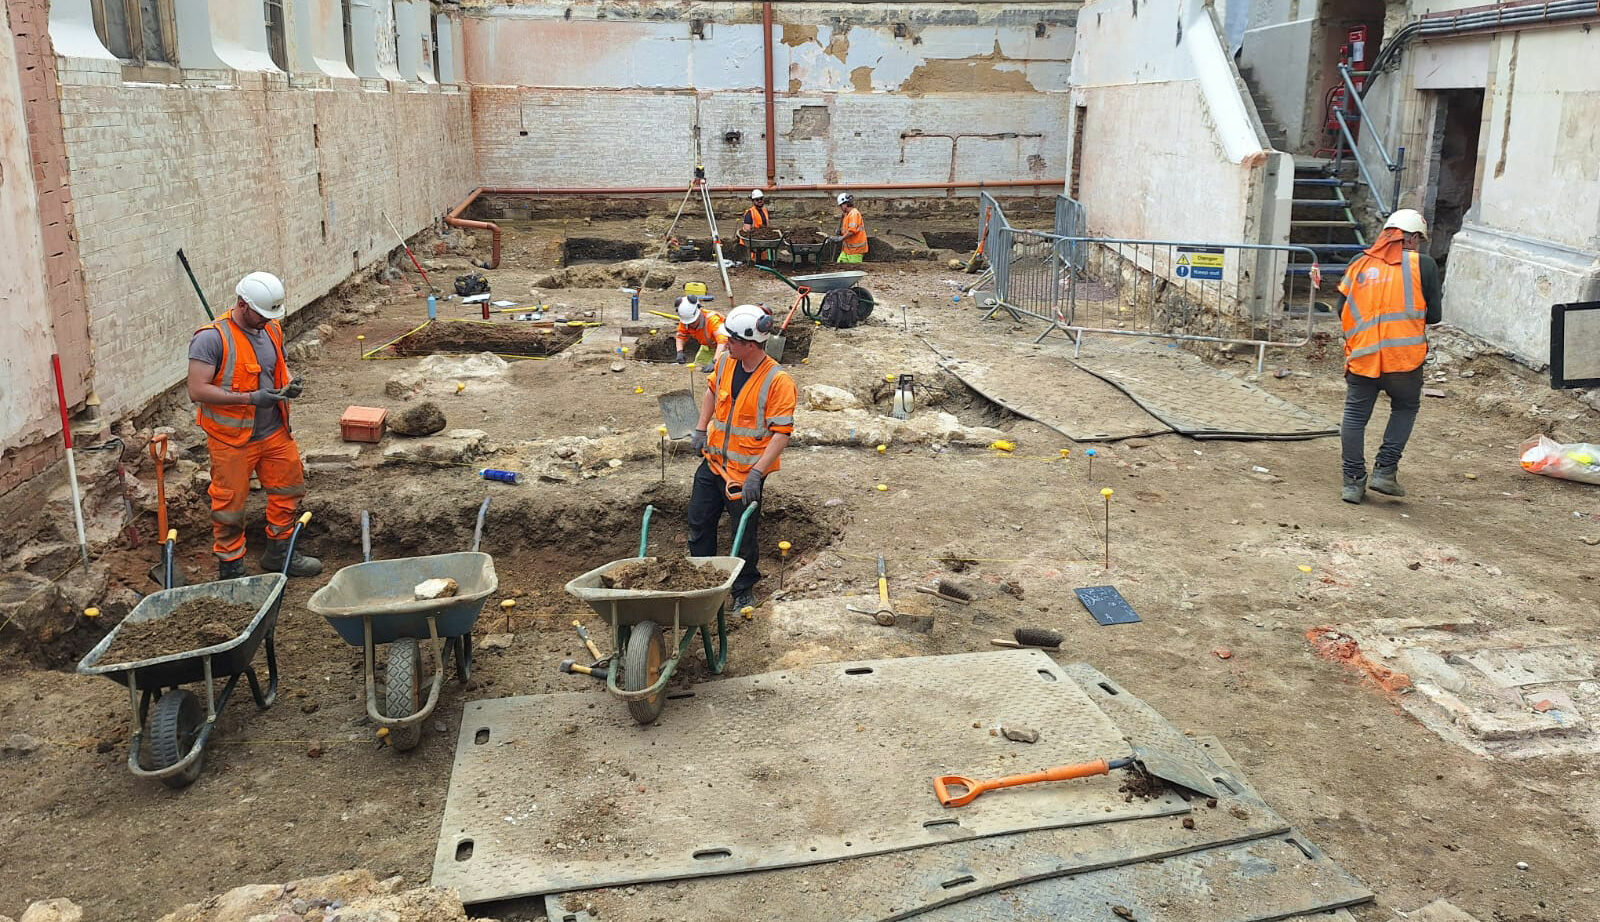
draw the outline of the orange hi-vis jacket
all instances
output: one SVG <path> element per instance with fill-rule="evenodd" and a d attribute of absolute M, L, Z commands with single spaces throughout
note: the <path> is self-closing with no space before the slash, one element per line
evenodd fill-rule
<path fill-rule="evenodd" d="M 692 329 L 680 321 L 676 330 L 675 338 L 681 344 L 691 340 L 701 345 L 714 350 L 728 341 L 728 336 L 723 332 L 724 318 L 718 313 L 702 309 L 703 323 L 696 329 Z"/>
<path fill-rule="evenodd" d="M 793 432 L 797 393 L 793 379 L 769 356 L 764 356 L 762 362 L 753 370 L 736 400 L 731 396 L 736 359 L 726 355 L 717 362 L 713 375 L 708 376 L 708 387 L 717 395 L 714 410 L 708 426 L 706 456 L 711 469 L 729 483 L 742 483 L 767 447 L 772 434 Z M 765 474 L 771 474 L 780 468 L 776 458 Z"/>
<path fill-rule="evenodd" d="M 868 239 L 865 229 L 864 220 L 858 209 L 852 206 L 844 214 L 841 222 L 842 252 L 846 254 L 866 254 L 868 250 Z"/>
<path fill-rule="evenodd" d="M 761 229 L 770 223 L 767 209 L 762 205 L 753 205 L 744 213 L 744 222 L 749 224 L 751 229 Z"/>
<path fill-rule="evenodd" d="M 208 328 L 218 329 L 222 345 L 222 361 L 211 383 L 235 392 L 246 393 L 259 389 L 261 370 L 253 346 L 243 332 L 226 316 L 197 329 L 196 334 Z M 236 447 L 247 445 L 252 435 L 257 407 L 250 404 L 224 405 L 198 404 L 197 409 L 197 423 L 211 438 Z M 291 379 L 284 358 L 283 335 L 279 321 L 269 321 L 265 328 L 275 348 L 276 362 L 273 371 L 274 388 L 283 388 Z M 289 403 L 285 401 L 279 404 L 286 431 L 289 423 Z"/>
<path fill-rule="evenodd" d="M 1397 265 L 1365 253 L 1348 266 L 1338 288 L 1346 298 L 1341 314 L 1347 372 L 1363 377 L 1375 378 L 1385 373 L 1413 371 L 1424 363 L 1428 350 L 1426 335 L 1426 305 L 1422 288 L 1419 255 L 1415 252 L 1401 251 Z"/>

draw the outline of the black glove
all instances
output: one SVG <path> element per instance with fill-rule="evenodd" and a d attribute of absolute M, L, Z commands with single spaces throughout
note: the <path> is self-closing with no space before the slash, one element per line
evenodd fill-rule
<path fill-rule="evenodd" d="M 685 364 L 687 361 L 686 351 L 678 350 L 675 357 L 676 364 Z"/>
<path fill-rule="evenodd" d="M 288 399 L 295 399 L 302 395 L 303 389 L 303 378 L 295 376 L 283 390 L 283 396 Z"/>
<path fill-rule="evenodd" d="M 762 496 L 764 475 L 756 470 L 752 469 L 745 480 L 740 498 L 746 504 L 759 502 Z"/>
<path fill-rule="evenodd" d="M 827 237 L 827 242 L 832 243 L 841 243 L 843 239 L 843 235 L 836 235 Z"/>
<path fill-rule="evenodd" d="M 691 436 L 691 448 L 697 453 L 703 453 L 707 446 L 707 430 L 703 429 L 696 429 Z"/>
<path fill-rule="evenodd" d="M 287 385 L 283 388 L 277 389 L 260 389 L 248 393 L 248 402 L 257 407 L 265 407 L 273 405 L 288 398 L 287 392 L 291 386 Z"/>

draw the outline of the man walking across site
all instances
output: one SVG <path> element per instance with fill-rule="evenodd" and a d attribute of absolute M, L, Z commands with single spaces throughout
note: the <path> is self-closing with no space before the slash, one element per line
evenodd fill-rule
<path fill-rule="evenodd" d="M 710 377 L 692 445 L 705 459 L 696 472 L 688 512 L 690 556 L 716 556 L 719 524 L 725 511 L 736 525 L 748 506 L 762 501 L 766 478 L 779 469 L 779 460 L 793 432 L 797 393 L 793 378 L 765 352 L 764 345 L 772 329 L 773 317 L 757 305 L 740 305 L 730 312 L 723 329 L 728 334 L 727 353 L 719 358 Z M 741 546 L 733 551 L 746 562 L 732 586 L 736 611 L 754 605 L 753 587 L 759 579 L 759 506 L 747 525 Z"/>
<path fill-rule="evenodd" d="M 1367 490 L 1395 497 L 1407 495 L 1397 480 L 1397 468 L 1420 407 L 1423 385 L 1423 367 L 1428 351 L 1426 326 L 1441 321 L 1441 291 L 1439 270 L 1433 258 L 1417 251 L 1427 234 L 1426 222 L 1416 210 L 1400 209 L 1390 216 L 1377 240 L 1347 267 L 1339 286 L 1339 310 L 1344 334 L 1346 401 L 1341 428 L 1343 480 L 1341 499 L 1347 503 L 1361 504 Z M 1369 481 L 1365 461 L 1365 430 L 1381 391 L 1389 396 L 1390 414 Z"/>
<path fill-rule="evenodd" d="M 290 376 L 284 357 L 284 339 L 279 320 L 285 315 L 283 282 L 268 272 L 252 272 L 236 285 L 236 304 L 229 313 L 195 332 L 188 350 L 187 391 L 197 405 L 197 421 L 208 437 L 212 479 L 209 489 L 219 580 L 244 576 L 245 508 L 253 473 L 267 494 L 266 524 L 267 550 L 259 559 L 263 571 L 282 571 L 300 498 L 306 493 L 300 453 L 289 428 L 289 401 L 301 395 L 301 381 Z M 322 572 L 319 559 L 296 552 L 289 565 L 290 576 L 311 576 Z"/>

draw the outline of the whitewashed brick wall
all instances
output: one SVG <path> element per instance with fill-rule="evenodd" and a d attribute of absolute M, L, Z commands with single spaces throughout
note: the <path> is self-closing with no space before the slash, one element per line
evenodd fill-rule
<path fill-rule="evenodd" d="M 231 306 L 236 279 L 255 269 L 273 271 L 285 280 L 291 310 L 299 310 L 396 245 L 381 212 L 409 235 L 428 225 L 476 186 L 467 95 L 426 92 L 364 90 L 347 80 L 330 90 L 290 89 L 280 77 L 238 74 L 239 85 L 227 88 L 167 85 L 67 85 L 63 76 L 62 109 L 88 294 L 97 393 L 112 418 L 131 412 L 183 379 L 189 335 L 207 320 L 175 255 L 183 247 L 215 311 Z"/>

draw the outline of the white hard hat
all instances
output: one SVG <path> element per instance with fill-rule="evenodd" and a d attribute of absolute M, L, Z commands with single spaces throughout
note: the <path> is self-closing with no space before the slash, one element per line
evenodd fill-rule
<path fill-rule="evenodd" d="M 1417 233 L 1427 237 L 1427 225 L 1425 220 L 1419 212 L 1413 209 L 1399 209 L 1389 216 L 1383 228 L 1396 228 L 1406 233 Z"/>
<path fill-rule="evenodd" d="M 853 203 L 853 194 L 846 192 L 840 192 L 836 198 L 836 203 L 839 205 L 843 205 Z"/>
<path fill-rule="evenodd" d="M 283 303 L 285 299 L 285 288 L 278 276 L 262 271 L 247 274 L 236 286 L 236 295 L 252 308 L 256 313 L 269 320 L 283 318 L 286 312 Z"/>
<path fill-rule="evenodd" d="M 675 306 L 680 321 L 686 325 L 693 325 L 701 319 L 702 313 L 694 297 L 686 296 L 677 299 Z"/>
<path fill-rule="evenodd" d="M 751 342 L 766 343 L 772 327 L 772 316 L 761 307 L 753 304 L 744 304 L 734 308 L 728 315 L 724 324 L 724 329 L 730 337 Z"/>
<path fill-rule="evenodd" d="M 759 189 L 753 189 L 750 194 L 750 199 L 758 201 L 764 199 L 764 193 Z"/>

